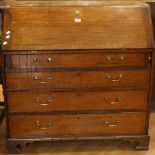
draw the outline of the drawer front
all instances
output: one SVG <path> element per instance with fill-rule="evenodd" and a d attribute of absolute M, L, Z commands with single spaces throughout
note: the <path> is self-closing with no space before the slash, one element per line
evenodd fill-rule
<path fill-rule="evenodd" d="M 147 70 L 116 70 L 92 71 L 79 71 L 59 72 L 46 72 L 42 73 L 42 72 L 21 73 L 7 73 L 6 76 L 6 81 L 7 89 L 31 89 L 40 88 L 45 89 L 74 88 L 78 88 L 76 89 L 83 88 L 89 88 L 100 87 L 98 88 L 107 87 L 111 87 L 118 86 L 116 87 L 128 86 L 132 87 L 133 86 L 149 86 L 150 80 L 150 69 L 145 69 Z"/>
<path fill-rule="evenodd" d="M 78 91 L 74 92 L 34 92 L 8 92 L 7 94 L 7 98 L 8 108 L 9 112 L 40 112 L 61 111 L 70 111 L 75 110 L 73 111 L 88 110 L 104 110 L 125 109 L 141 109 L 146 110 L 148 101 L 147 103 L 149 92 L 146 90 L 125 90 L 121 91 L 111 91 L 103 92 L 105 91 L 87 92 L 82 92 Z"/>
<path fill-rule="evenodd" d="M 153 39 L 153 35 L 150 14 L 149 10 L 149 6 L 145 5 L 141 5 L 136 7 L 131 5 L 116 6 L 112 5 L 113 6 L 81 6 L 75 7 L 68 6 L 34 7 L 16 7 L 8 8 L 4 12 L 3 40 L 3 49 L 8 50 L 38 50 L 61 49 L 101 49 L 110 48 L 114 49 L 119 48 L 152 48 L 154 44 Z"/>
<path fill-rule="evenodd" d="M 84 52 L 80 54 L 81 53 L 68 54 L 70 53 L 65 54 L 61 54 L 61 52 L 58 54 L 36 54 L 32 55 L 28 54 L 24 55 L 7 55 L 6 58 L 6 65 L 8 69 L 29 69 L 48 68 L 46 69 L 55 68 L 66 68 L 85 67 L 91 68 L 94 67 L 94 68 L 101 67 L 106 67 L 121 66 L 125 67 L 126 66 L 131 66 L 129 67 L 138 66 L 136 67 L 143 66 L 143 67 L 150 61 L 148 60 L 152 58 L 151 57 L 149 53 L 119 53 L 121 52 L 114 53 L 108 52 L 110 53 L 95 53 L 90 50 L 89 53 L 85 53 L 85 50 Z"/>
<path fill-rule="evenodd" d="M 103 135 L 110 134 L 114 135 L 125 134 L 125 135 L 132 134 L 145 134 L 146 113 L 114 113 L 112 114 L 71 114 L 63 115 L 65 114 L 53 115 L 10 115 L 9 118 L 10 134 L 11 138 L 16 137 L 16 138 L 21 137 L 31 137 L 35 136 L 44 137 L 50 136 L 57 137 L 76 135 L 74 136 L 83 135 Z"/>

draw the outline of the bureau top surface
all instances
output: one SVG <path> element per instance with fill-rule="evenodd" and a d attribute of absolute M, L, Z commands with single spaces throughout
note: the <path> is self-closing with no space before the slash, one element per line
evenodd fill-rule
<path fill-rule="evenodd" d="M 42 6 L 57 5 L 74 6 L 72 5 L 78 6 L 76 5 L 83 6 L 95 6 L 106 5 L 106 6 L 110 5 L 114 5 L 116 6 L 121 5 L 125 6 L 123 5 L 144 5 L 145 2 L 155 2 L 155 0 L 1 0 L 0 6 L 6 8 L 12 6 Z"/>

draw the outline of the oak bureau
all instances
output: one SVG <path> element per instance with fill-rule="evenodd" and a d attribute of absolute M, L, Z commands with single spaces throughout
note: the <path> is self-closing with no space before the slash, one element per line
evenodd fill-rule
<path fill-rule="evenodd" d="M 36 141 L 75 140 L 96 140 L 117 139 L 131 142 L 138 150 L 148 149 L 149 145 L 149 136 L 148 132 L 149 122 L 149 104 L 151 96 L 154 60 L 155 55 L 153 49 L 154 43 L 150 11 L 149 5 L 141 2 L 117 2 L 109 3 L 101 1 L 92 2 L 90 1 L 66 1 L 62 2 L 50 1 L 24 1 L 8 0 L 3 10 L 3 30 L 2 42 L 3 64 L 3 82 L 5 101 L 7 108 L 7 148 L 9 153 L 20 153 L 21 147 L 28 143 L 32 143 Z"/>

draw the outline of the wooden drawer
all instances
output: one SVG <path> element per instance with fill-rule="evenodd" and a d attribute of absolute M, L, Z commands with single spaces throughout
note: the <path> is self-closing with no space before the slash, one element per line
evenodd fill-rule
<path fill-rule="evenodd" d="M 11 138 L 16 137 L 16 138 L 21 137 L 26 137 L 26 138 L 35 136 L 42 137 L 46 137 L 50 136 L 57 137 L 62 137 L 76 135 L 74 136 L 82 135 L 86 135 L 84 136 L 91 135 L 105 135 L 109 134 L 116 135 L 123 134 L 127 135 L 132 134 L 144 134 L 145 132 L 146 117 L 146 113 L 112 113 L 108 114 L 73 114 L 45 115 L 9 115 L 9 119 L 10 133 Z"/>
<path fill-rule="evenodd" d="M 111 49 L 122 48 L 150 48 L 154 47 L 153 36 L 149 6 L 145 4 L 137 5 L 133 5 L 123 5 L 123 8 L 121 5 L 95 6 L 62 6 L 40 7 L 13 7 L 7 8 L 4 12 L 3 40 L 3 49 L 8 50 L 38 50 L 61 49 L 106 49 L 113 48 Z"/>
<path fill-rule="evenodd" d="M 78 52 L 72 53 L 67 53 L 63 54 L 60 50 L 60 53 L 54 54 L 33 54 L 17 55 L 15 54 L 6 56 L 6 65 L 8 70 L 15 69 L 32 69 L 36 70 L 42 68 L 42 69 L 47 68 L 47 69 L 54 68 L 77 68 L 83 67 L 90 68 L 95 67 L 93 68 L 102 67 L 112 67 L 117 66 L 117 67 L 121 66 L 125 67 L 126 66 L 133 67 L 133 66 L 137 67 L 141 66 L 143 67 L 149 63 L 149 59 L 151 59 L 151 57 L 150 53 L 144 53 L 136 52 L 138 53 L 133 52 L 131 53 L 123 52 L 119 52 L 119 50 L 115 50 L 118 52 L 113 53 L 107 50 L 107 53 L 100 53 L 96 52 L 96 53 L 92 50 L 81 50 L 81 53 L 76 53 Z M 101 50 L 97 50 L 101 52 L 103 51 Z"/>
<path fill-rule="evenodd" d="M 94 71 L 82 71 L 50 72 L 39 72 L 19 73 L 7 73 L 6 76 L 6 81 L 7 89 L 31 89 L 40 88 L 45 89 L 66 88 L 77 88 L 75 89 L 85 88 L 100 87 L 98 88 L 105 87 L 115 87 L 113 86 L 121 87 L 130 86 L 128 87 L 137 86 L 149 86 L 150 82 L 150 69 L 146 69 L 148 70 L 114 70 Z"/>
<path fill-rule="evenodd" d="M 124 90 L 120 91 L 104 91 L 82 92 L 78 91 L 74 92 L 8 92 L 7 94 L 7 98 L 8 108 L 9 112 L 41 112 L 60 111 L 66 111 L 95 110 L 105 110 L 126 109 L 136 109 L 140 110 L 141 109 L 146 110 L 148 101 L 148 97 L 149 93 L 147 90 Z"/>

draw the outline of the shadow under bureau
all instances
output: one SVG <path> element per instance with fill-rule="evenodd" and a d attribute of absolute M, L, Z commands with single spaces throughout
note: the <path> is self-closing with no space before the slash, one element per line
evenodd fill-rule
<path fill-rule="evenodd" d="M 83 6 L 69 6 L 33 7 L 14 7 L 6 8 L 3 13 L 3 18 L 4 22 L 3 29 L 3 70 L 4 80 L 3 80 L 5 100 L 7 107 L 7 147 L 9 153 L 19 153 L 20 146 L 36 141 L 72 140 L 119 139 L 129 141 L 134 145 L 136 149 L 148 149 L 149 143 L 148 127 L 149 125 L 149 104 L 151 94 L 154 62 L 153 41 L 153 36 L 149 5 L 142 3 L 138 4 L 134 4 L 119 5 Z"/>

